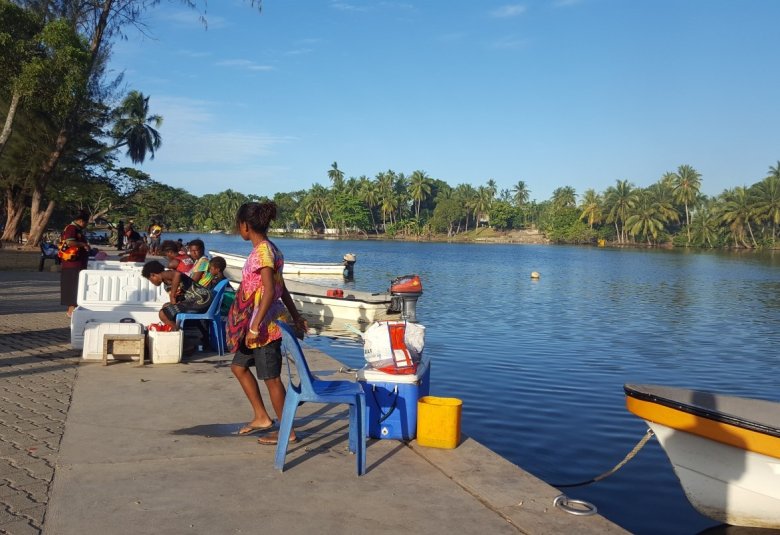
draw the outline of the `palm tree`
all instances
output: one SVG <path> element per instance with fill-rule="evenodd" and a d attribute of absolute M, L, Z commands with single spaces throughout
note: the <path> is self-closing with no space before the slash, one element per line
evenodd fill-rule
<path fill-rule="evenodd" d="M 431 192 L 431 181 L 424 171 L 414 171 L 410 177 L 409 186 L 409 190 L 412 199 L 416 204 L 416 217 L 419 221 L 421 202 L 428 198 Z"/>
<path fill-rule="evenodd" d="M 772 227 L 772 242 L 774 243 L 776 239 L 776 232 L 778 224 L 780 224 L 780 162 L 778 162 L 778 167 L 774 169 L 770 167 L 770 172 L 775 171 L 761 182 L 755 185 L 755 203 L 754 207 L 756 217 L 762 221 L 768 221 Z"/>
<path fill-rule="evenodd" d="M 739 246 L 739 241 L 746 247 L 750 247 L 745 238 L 745 229 L 747 229 L 754 247 L 757 246 L 750 223 L 751 220 L 755 218 L 755 213 L 751 196 L 748 189 L 744 187 L 737 187 L 732 190 L 728 190 L 721 195 L 724 201 L 720 218 L 723 222 L 729 226 L 734 240 L 735 246 Z"/>
<path fill-rule="evenodd" d="M 652 245 L 653 241 L 657 241 L 658 233 L 664 228 L 664 224 L 656 203 L 654 203 L 652 194 L 646 190 L 639 192 L 637 201 L 632 213 L 626 220 L 625 225 L 633 236 L 645 236 L 647 240 L 648 245 Z"/>
<path fill-rule="evenodd" d="M 593 189 L 587 189 L 582 200 L 580 220 L 587 220 L 590 228 L 593 229 L 593 226 L 601 223 L 603 219 L 602 197 Z"/>
<path fill-rule="evenodd" d="M 693 234 L 694 242 L 701 245 L 707 244 L 711 249 L 718 238 L 718 219 L 712 201 L 701 205 L 693 214 L 691 223 Z"/>
<path fill-rule="evenodd" d="M 530 191 L 524 181 L 520 180 L 512 189 L 513 195 L 513 199 L 515 204 L 518 208 L 522 208 L 528 201 L 530 196 Z"/>
<path fill-rule="evenodd" d="M 374 215 L 374 209 L 378 203 L 378 197 L 376 185 L 364 175 L 359 178 L 360 185 L 358 193 L 358 198 L 368 207 L 371 217 L 375 234 L 377 231 L 377 227 Z"/>
<path fill-rule="evenodd" d="M 329 225 L 326 221 L 325 215 L 327 214 L 328 208 L 328 190 L 324 186 L 315 183 L 310 190 L 308 196 L 307 196 L 312 208 L 317 212 L 324 228 L 328 228 Z M 328 214 L 328 221 L 330 218 Z"/>
<path fill-rule="evenodd" d="M 570 186 L 563 186 L 565 187 L 560 187 L 554 190 L 552 200 L 553 206 L 557 208 L 574 207 L 576 206 L 576 193 L 574 188 Z"/>
<path fill-rule="evenodd" d="M 462 205 L 466 214 L 465 229 L 466 233 L 468 231 L 469 223 L 469 215 L 475 211 L 477 192 L 470 184 L 459 184 L 455 189 L 453 195 Z"/>
<path fill-rule="evenodd" d="M 349 196 L 353 197 L 357 197 L 360 187 L 360 180 L 354 177 L 351 177 L 344 182 L 343 192 Z"/>
<path fill-rule="evenodd" d="M 637 194 L 633 185 L 626 180 L 618 180 L 615 186 L 608 188 L 605 194 L 606 205 L 609 209 L 607 220 L 608 223 L 614 223 L 619 242 L 622 243 L 626 240 L 625 229 L 625 222 L 637 201 Z"/>
<path fill-rule="evenodd" d="M 392 191 L 382 196 L 380 205 L 383 216 L 383 223 L 386 227 L 387 220 L 387 216 L 389 215 L 391 224 L 395 222 L 395 211 L 398 207 L 399 204 L 398 199 Z"/>
<path fill-rule="evenodd" d="M 671 222 L 678 223 L 680 215 L 674 204 L 674 191 L 673 184 L 667 174 L 658 182 L 650 186 L 646 191 L 652 196 L 652 200 L 663 222 L 667 223 Z"/>
<path fill-rule="evenodd" d="M 395 190 L 394 190 L 396 174 L 390 171 L 378 173 L 375 178 L 375 183 L 377 199 L 377 203 L 380 207 L 383 219 L 383 227 L 386 227 L 388 215 L 392 224 L 395 209 L 399 206 L 395 199 Z"/>
<path fill-rule="evenodd" d="M 489 179 L 486 186 L 491 195 L 491 199 L 494 198 L 498 190 L 498 188 L 497 184 L 494 179 Z"/>
<path fill-rule="evenodd" d="M 698 197 L 701 184 L 701 176 L 691 165 L 680 165 L 674 177 L 675 183 L 674 192 L 676 200 L 685 206 L 686 226 L 690 227 L 690 214 L 689 205 L 693 204 Z M 688 238 L 688 243 L 690 243 L 691 235 L 690 228 L 687 229 Z"/>
<path fill-rule="evenodd" d="M 473 207 L 476 221 L 477 221 L 477 226 L 481 221 L 485 220 L 489 223 L 489 211 L 493 202 L 495 191 L 489 186 L 480 186 L 477 190 L 477 194 L 474 200 L 475 202 Z"/>
<path fill-rule="evenodd" d="M 344 175 L 343 171 L 339 170 L 338 167 L 337 162 L 334 161 L 330 169 L 327 174 L 329 178 L 332 182 L 334 190 L 339 191 L 343 185 Z"/>
<path fill-rule="evenodd" d="M 296 221 L 303 227 L 309 227 L 313 231 L 315 230 L 314 221 L 317 214 L 317 210 L 313 196 L 307 194 L 301 202 L 295 212 Z"/>
<path fill-rule="evenodd" d="M 150 159 L 154 159 L 155 151 L 160 148 L 162 141 L 161 135 L 156 129 L 162 125 L 163 119 L 160 115 L 149 115 L 149 97 L 144 97 L 143 93 L 133 90 L 127 95 L 118 108 L 114 111 L 115 123 L 112 132 L 113 137 L 119 141 L 114 148 L 118 148 L 124 146 L 128 147 L 126 153 L 134 164 L 144 163 L 147 153 L 150 153 Z"/>

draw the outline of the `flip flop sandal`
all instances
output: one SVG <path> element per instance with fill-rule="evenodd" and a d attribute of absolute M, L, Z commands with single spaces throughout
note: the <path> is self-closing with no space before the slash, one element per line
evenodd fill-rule
<path fill-rule="evenodd" d="M 278 437 L 261 437 L 256 441 L 261 445 L 266 445 L 270 446 L 277 445 L 278 441 Z M 295 443 L 299 440 L 297 436 L 295 438 L 291 438 L 287 443 Z"/>
<path fill-rule="evenodd" d="M 252 426 L 248 424 L 241 428 L 236 434 L 240 436 L 246 436 L 273 428 L 274 422 L 272 421 L 271 425 L 265 426 Z"/>

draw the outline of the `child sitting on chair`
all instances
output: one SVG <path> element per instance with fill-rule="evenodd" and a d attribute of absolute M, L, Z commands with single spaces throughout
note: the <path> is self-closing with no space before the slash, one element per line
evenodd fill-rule
<path fill-rule="evenodd" d="M 217 284 L 226 278 L 224 272 L 227 263 L 223 257 L 217 256 L 210 260 L 208 270 L 204 276 L 198 282 L 199 284 L 207 287 L 213 291 Z M 235 290 L 228 281 L 222 298 L 221 311 L 222 316 L 226 316 L 235 297 Z"/>
<path fill-rule="evenodd" d="M 207 270 L 203 276 L 198 281 L 199 284 L 213 290 L 216 285 L 222 280 L 225 279 L 224 271 L 226 268 L 226 262 L 224 258 L 219 256 L 216 256 L 209 261 Z"/>
<path fill-rule="evenodd" d="M 141 275 L 157 287 L 162 283 L 169 294 L 169 302 L 162 307 L 159 314 L 160 320 L 166 325 L 170 326 L 173 330 L 177 330 L 176 317 L 178 313 L 205 313 L 209 308 L 213 299 L 213 294 L 211 290 L 194 282 L 190 277 L 177 271 L 167 270 L 159 261 L 150 261 L 144 265 Z"/>

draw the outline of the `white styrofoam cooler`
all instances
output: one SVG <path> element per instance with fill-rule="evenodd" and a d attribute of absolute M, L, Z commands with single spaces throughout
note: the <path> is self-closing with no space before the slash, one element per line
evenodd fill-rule
<path fill-rule="evenodd" d="M 83 347 L 85 330 L 90 323 L 116 323 L 125 318 L 130 318 L 143 325 L 159 322 L 159 312 L 163 304 L 169 300 L 161 285 L 158 288 L 142 277 L 139 270 L 110 269 L 100 270 L 87 269 L 80 272 L 77 299 L 78 306 L 73 312 L 71 320 L 71 345 L 75 350 Z"/>
<path fill-rule="evenodd" d="M 124 322 L 126 323 L 95 323 L 87 324 L 84 333 L 84 340 L 82 352 L 82 359 L 90 361 L 102 361 L 104 334 L 143 334 L 143 326 L 138 323 Z M 109 355 L 107 359 L 114 360 L 113 355 Z"/>
<path fill-rule="evenodd" d="M 174 332 L 150 331 L 148 334 L 149 348 L 152 364 L 165 363 L 177 363 L 181 362 L 183 346 L 183 331 L 179 330 Z"/>

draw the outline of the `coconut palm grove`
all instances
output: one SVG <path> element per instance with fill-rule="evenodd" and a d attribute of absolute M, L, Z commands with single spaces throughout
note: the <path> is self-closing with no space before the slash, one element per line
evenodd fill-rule
<path fill-rule="evenodd" d="M 137 166 L 164 148 L 163 117 L 152 113 L 153 99 L 139 90 L 123 91 L 123 77 L 106 69 L 112 42 L 125 36 L 124 28 L 142 24 L 142 16 L 149 3 L 128 0 L 121 2 L 15 2 L 0 0 L 0 182 L 4 192 L 2 242 L 19 242 L 23 237 L 29 246 L 36 247 L 51 229 L 60 229 L 78 209 L 87 209 L 97 225 L 132 219 L 144 228 L 154 219 L 168 230 L 195 231 L 232 230 L 235 210 L 245 201 L 269 199 L 269 192 L 228 190 L 199 197 L 165 184 L 165 177 L 153 177 L 135 167 L 120 166 L 121 153 Z M 564 184 L 554 190 L 551 199 L 536 201 L 523 179 L 509 189 L 499 189 L 493 180 L 475 177 L 474 183 L 450 184 L 445 177 L 432 177 L 422 170 L 408 172 L 380 171 L 373 176 L 349 176 L 334 162 L 328 167 L 324 161 L 322 177 L 312 177 L 310 189 L 273 194 L 271 198 L 279 206 L 278 231 L 311 234 L 327 232 L 352 237 L 469 240 L 488 232 L 536 229 L 553 242 L 579 244 L 603 242 L 625 245 L 760 249 L 777 247 L 780 218 L 780 160 L 762 177 L 754 177 L 712 198 L 701 193 L 704 178 L 693 165 L 683 164 L 644 186 L 626 177 L 615 177 L 614 185 L 601 192 L 591 188 L 581 193 Z"/>

